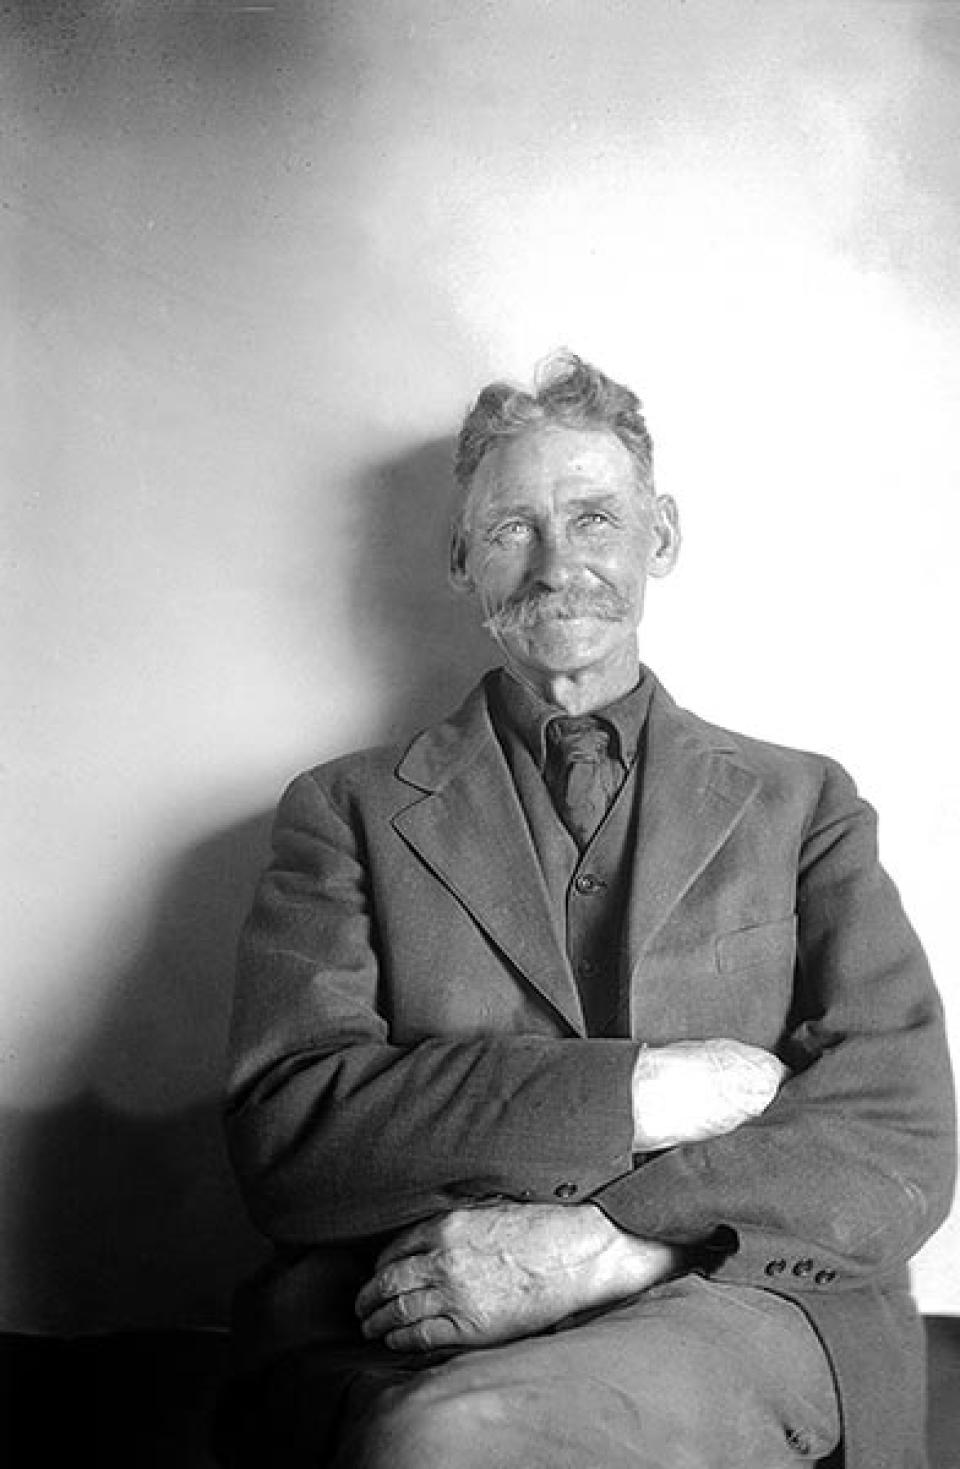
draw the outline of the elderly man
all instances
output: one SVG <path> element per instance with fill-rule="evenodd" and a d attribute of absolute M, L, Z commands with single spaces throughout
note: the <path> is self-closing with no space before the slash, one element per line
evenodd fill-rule
<path fill-rule="evenodd" d="M 275 1246 L 271 1262 L 237 1298 L 238 1373 L 223 1411 L 222 1456 L 233 1464 L 382 1469 L 772 1469 L 843 1455 L 847 1469 L 917 1469 L 922 1453 L 922 1338 L 904 1264 L 947 1211 L 954 1160 L 951 1089 L 940 1010 L 921 950 L 877 858 L 874 815 L 835 762 L 722 731 L 678 708 L 639 658 L 638 631 L 648 579 L 671 571 L 680 545 L 676 506 L 654 490 L 651 441 L 636 396 L 581 360 L 564 353 L 541 369 L 533 394 L 499 383 L 483 390 L 460 432 L 451 575 L 474 596 L 505 660 L 451 717 L 402 748 L 361 752 L 299 776 L 280 804 L 274 853 L 242 940 L 227 1113 L 232 1156 L 254 1219 Z"/>

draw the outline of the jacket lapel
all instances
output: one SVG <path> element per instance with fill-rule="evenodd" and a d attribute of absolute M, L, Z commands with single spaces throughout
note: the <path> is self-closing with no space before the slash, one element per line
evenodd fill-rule
<path fill-rule="evenodd" d="M 720 734 L 677 708 L 667 694 L 657 685 L 648 718 L 637 842 L 628 917 L 627 947 L 633 969 L 668 917 L 734 830 L 760 785 L 760 778 L 737 762 L 735 746 L 722 743 Z"/>
<path fill-rule="evenodd" d="M 477 688 L 453 718 L 418 737 L 397 768 L 398 778 L 419 791 L 418 797 L 394 815 L 393 825 L 404 840 L 468 911 L 490 939 L 577 1034 L 584 1034 L 584 1022 L 577 989 L 554 927 L 547 890 L 515 786 L 488 715 L 485 691 Z"/>

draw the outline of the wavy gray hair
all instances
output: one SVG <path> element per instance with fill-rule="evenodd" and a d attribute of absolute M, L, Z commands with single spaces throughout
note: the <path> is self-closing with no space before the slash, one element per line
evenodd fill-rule
<path fill-rule="evenodd" d="M 465 417 L 457 443 L 455 474 L 464 499 L 483 457 L 494 445 L 538 425 L 550 424 L 587 429 L 604 429 L 617 435 L 636 463 L 640 489 L 653 493 L 653 444 L 638 396 L 565 348 L 544 359 L 536 368 L 533 393 L 507 382 L 499 381 L 486 385 Z"/>

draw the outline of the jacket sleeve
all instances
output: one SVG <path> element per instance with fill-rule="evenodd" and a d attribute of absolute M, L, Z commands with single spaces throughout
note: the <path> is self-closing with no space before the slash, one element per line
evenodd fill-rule
<path fill-rule="evenodd" d="M 716 1240 L 716 1278 L 801 1291 L 839 1287 L 904 1263 L 943 1220 L 949 1206 L 956 1162 L 953 1097 L 941 1008 L 922 949 L 905 916 L 896 890 L 878 862 L 875 815 L 840 768 L 827 761 L 819 802 L 802 840 L 797 883 L 798 961 L 794 1007 L 781 1055 L 794 1072 L 767 1113 L 731 1134 L 650 1157 L 630 1175 L 599 1189 L 594 1200 L 621 1226 L 638 1234 L 685 1241 Z"/>
<path fill-rule="evenodd" d="M 275 860 L 262 881 L 241 939 L 226 1106 L 227 1143 L 249 1211 L 261 1230 L 276 1241 L 315 1244 L 374 1235 L 485 1196 L 578 1201 L 632 1168 L 631 1074 L 637 1051 L 634 1043 L 515 1034 L 431 1038 L 408 1046 L 392 1045 L 381 999 L 382 973 L 362 825 L 338 791 L 333 797 L 313 773 L 296 779 L 281 802 L 274 831 Z M 456 954 L 438 947 L 437 985 L 444 984 L 443 963 L 455 975 Z"/>

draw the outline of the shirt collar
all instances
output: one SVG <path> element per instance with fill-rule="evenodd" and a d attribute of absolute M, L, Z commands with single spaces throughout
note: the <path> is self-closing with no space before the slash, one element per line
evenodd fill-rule
<path fill-rule="evenodd" d="M 550 720 L 565 712 L 548 703 L 506 669 L 501 669 L 493 685 L 495 700 L 494 713 L 522 739 L 541 772 L 546 762 L 546 730 Z M 648 711 L 653 688 L 653 680 L 646 669 L 640 664 L 639 681 L 635 687 L 613 703 L 591 712 L 593 717 L 605 723 L 612 732 L 610 755 L 629 769 L 636 757 Z"/>

